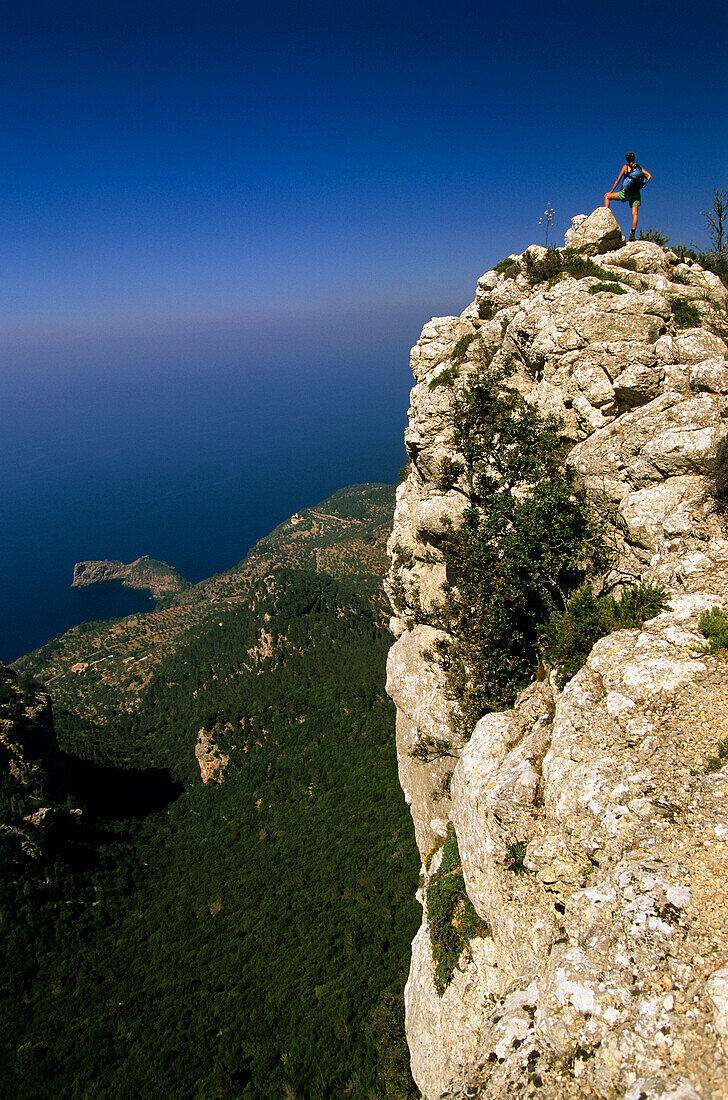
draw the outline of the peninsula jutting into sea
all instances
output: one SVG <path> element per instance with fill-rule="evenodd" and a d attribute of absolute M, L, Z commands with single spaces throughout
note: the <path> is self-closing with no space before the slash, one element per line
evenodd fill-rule
<path fill-rule="evenodd" d="M 188 582 L 170 565 L 145 555 L 128 564 L 115 560 L 82 561 L 75 563 L 71 587 L 79 588 L 112 581 L 121 582 L 124 587 L 140 590 L 148 590 L 156 600 L 179 592 L 188 586 Z"/>

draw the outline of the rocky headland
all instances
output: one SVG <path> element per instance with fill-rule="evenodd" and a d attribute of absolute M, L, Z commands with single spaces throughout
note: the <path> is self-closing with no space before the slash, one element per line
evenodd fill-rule
<path fill-rule="evenodd" d="M 632 1100 L 717 1100 L 728 1095 L 728 771 L 716 750 L 728 732 L 728 661 L 722 652 L 711 652 L 698 623 L 704 611 L 728 608 L 728 538 L 723 514 L 728 407 L 727 292 L 716 275 L 647 240 L 625 244 L 614 216 L 604 208 L 574 219 L 559 254 L 534 246 L 481 276 L 474 300 L 459 317 L 436 318 L 426 325 L 410 359 L 415 379 L 406 438 L 411 468 L 397 495 L 388 587 L 394 611 L 387 688 L 396 704 L 399 772 L 420 849 L 422 925 L 415 939 L 406 994 L 406 1025 L 414 1078 L 426 1100 L 449 1097 Z M 593 645 L 582 668 L 565 682 L 546 663 L 509 709 L 484 714 L 465 737 L 457 732 L 453 695 L 434 653 L 447 637 L 437 610 L 450 575 L 442 540 L 479 501 L 462 472 L 466 464 L 457 444 L 457 404 L 482 361 L 506 368 L 507 383 L 542 413 L 558 416 L 566 473 L 585 493 L 590 513 L 611 550 L 594 589 L 608 594 L 647 584 L 665 592 L 666 608 L 637 628 L 614 630 Z M 432 900 L 460 877 L 465 890 L 450 923 L 458 931 L 468 904 L 475 912 L 448 982 L 438 977 Z M 565 256 L 590 257 L 600 270 L 563 263 Z"/>
<path fill-rule="evenodd" d="M 72 587 L 83 587 L 110 581 L 118 581 L 128 588 L 142 590 L 148 590 L 155 599 L 175 594 L 188 587 L 187 583 L 173 567 L 144 555 L 132 563 L 126 564 L 121 561 L 83 561 L 75 564 L 73 574 Z"/>

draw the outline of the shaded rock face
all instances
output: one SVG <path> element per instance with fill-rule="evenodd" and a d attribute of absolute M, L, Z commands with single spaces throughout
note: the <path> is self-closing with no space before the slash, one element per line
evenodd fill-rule
<path fill-rule="evenodd" d="M 68 806 L 67 776 L 57 742 L 49 697 L 29 678 L 19 677 L 9 668 L 0 664 L 0 842 L 0 872 L 9 882 L 27 861 L 42 859 L 55 845 L 55 836 L 76 823 L 82 812 Z"/>
<path fill-rule="evenodd" d="M 706 764 L 728 732 L 728 661 L 708 652 L 697 622 L 706 608 L 728 608 L 728 537 L 717 499 L 728 436 L 727 293 L 717 278 L 695 264 L 681 264 L 651 241 L 621 245 L 601 210 L 576 222 L 567 239 L 620 281 L 624 292 L 589 291 L 600 279 L 564 277 L 550 286 L 490 270 L 479 281 L 474 302 L 457 318 L 437 318 L 426 325 L 410 360 L 415 378 L 406 437 L 411 469 L 398 491 L 387 584 L 394 610 L 387 687 L 396 704 L 399 771 L 423 860 L 421 902 L 439 862 L 432 853 L 453 821 L 468 895 L 488 932 L 471 941 L 442 997 L 437 994 L 426 909 L 415 941 L 406 995 L 406 1025 L 414 1077 L 426 1100 L 513 1097 L 669 1100 L 728 1097 L 728 768 L 708 772 Z M 486 347 L 497 363 L 513 356 L 519 366 L 511 382 L 544 412 L 558 413 L 571 449 L 567 459 L 614 553 L 605 586 L 637 582 L 662 585 L 669 593 L 669 608 L 637 630 L 620 630 L 598 641 L 582 670 L 561 691 L 553 677 L 524 689 L 512 710 L 483 716 L 465 745 L 454 739 L 440 671 L 427 657 L 439 634 L 421 620 L 438 596 L 447 569 L 438 543 L 442 515 L 456 524 L 469 503 L 464 483 L 444 493 L 437 486 L 444 460 L 458 460 L 453 447 L 452 387 L 430 386 L 468 334 L 471 338 L 455 387 L 463 384 Z M 676 297 L 696 303 L 701 323 L 691 330 L 676 327 L 672 306 Z M 450 744 L 447 757 L 423 761 L 411 752 L 424 735 Z M 515 874 L 508 854 L 514 838 L 524 844 L 523 873 Z"/>

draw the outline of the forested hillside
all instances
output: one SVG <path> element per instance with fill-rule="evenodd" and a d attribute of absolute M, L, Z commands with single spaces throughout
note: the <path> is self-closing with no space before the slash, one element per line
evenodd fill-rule
<path fill-rule="evenodd" d="M 68 691 L 55 716 L 70 786 L 68 797 L 84 807 L 84 843 L 58 852 L 44 888 L 31 891 L 29 864 L 11 868 L 14 887 L 3 895 L 2 1063 L 0 1093 L 22 1097 L 343 1097 L 414 1096 L 402 1027 L 401 994 L 417 917 L 413 895 L 417 874 L 410 820 L 397 783 L 391 707 L 383 688 L 387 641 L 368 572 L 337 580 L 323 572 L 277 566 L 250 580 L 245 598 L 216 604 L 215 615 L 162 656 L 131 707 L 112 705 L 109 687 L 99 693 L 93 715 L 70 707 Z M 203 784 L 195 749 L 201 732 L 222 763 Z"/>

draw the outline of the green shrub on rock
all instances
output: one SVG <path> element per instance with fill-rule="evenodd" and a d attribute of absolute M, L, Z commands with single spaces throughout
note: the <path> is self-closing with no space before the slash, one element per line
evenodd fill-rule
<path fill-rule="evenodd" d="M 430 880 L 427 889 L 427 917 L 435 967 L 435 985 L 441 997 L 448 986 L 460 958 L 472 938 L 486 934 L 487 926 L 478 916 L 472 904 L 467 896 L 456 836 L 452 822 L 449 822 L 444 844 L 441 864 Z"/>
<path fill-rule="evenodd" d="M 625 590 L 620 598 L 616 599 L 610 595 L 597 597 L 588 585 L 581 589 L 569 600 L 565 610 L 553 612 L 541 638 L 544 659 L 558 670 L 558 679 L 562 685 L 583 666 L 591 650 L 598 640 L 615 630 L 638 628 L 667 607 L 666 594 L 656 586 L 636 585 Z"/>
<path fill-rule="evenodd" d="M 507 278 L 516 278 L 521 271 L 519 262 L 515 259 L 508 257 L 496 264 L 494 269 L 497 273 L 502 275 Z"/>
<path fill-rule="evenodd" d="M 481 714 L 511 705 L 517 692 L 533 678 L 538 664 L 537 634 L 554 609 L 564 607 L 566 595 L 580 585 L 587 571 L 605 559 L 603 544 L 589 522 L 584 495 L 575 488 L 561 466 L 560 421 L 543 415 L 505 382 L 515 367 L 480 366 L 457 397 L 454 409 L 454 444 L 466 464 L 462 478 L 474 503 L 459 529 L 446 526 L 440 544 L 447 563 L 447 581 L 440 606 L 432 621 L 449 635 L 436 645 L 437 657 L 445 673 L 448 694 L 455 704 L 451 718 L 454 730 L 466 739 Z"/>
<path fill-rule="evenodd" d="M 593 295 L 599 293 L 605 293 L 622 294 L 627 293 L 627 288 L 619 283 L 611 281 L 605 281 L 592 285 L 589 289 L 589 293 Z"/>
<path fill-rule="evenodd" d="M 551 286 L 566 274 L 578 279 L 591 276 L 607 282 L 619 282 L 618 277 L 608 272 L 588 257 L 581 255 L 573 250 L 552 248 L 547 250 L 541 258 L 529 251 L 524 254 L 525 273 L 532 286 L 546 281 Z"/>
<path fill-rule="evenodd" d="M 675 297 L 671 303 L 671 308 L 674 321 L 678 328 L 684 328 L 699 327 L 701 323 L 700 311 L 695 304 L 680 297 Z"/>
<path fill-rule="evenodd" d="M 722 770 L 728 760 L 728 738 L 725 738 L 718 743 L 717 755 L 709 756 L 705 769 L 707 773 L 712 773 Z"/>
<path fill-rule="evenodd" d="M 709 640 L 711 653 L 716 653 L 728 648 L 728 618 L 723 610 L 717 606 L 708 611 L 703 612 L 699 621 L 699 629 Z"/>

